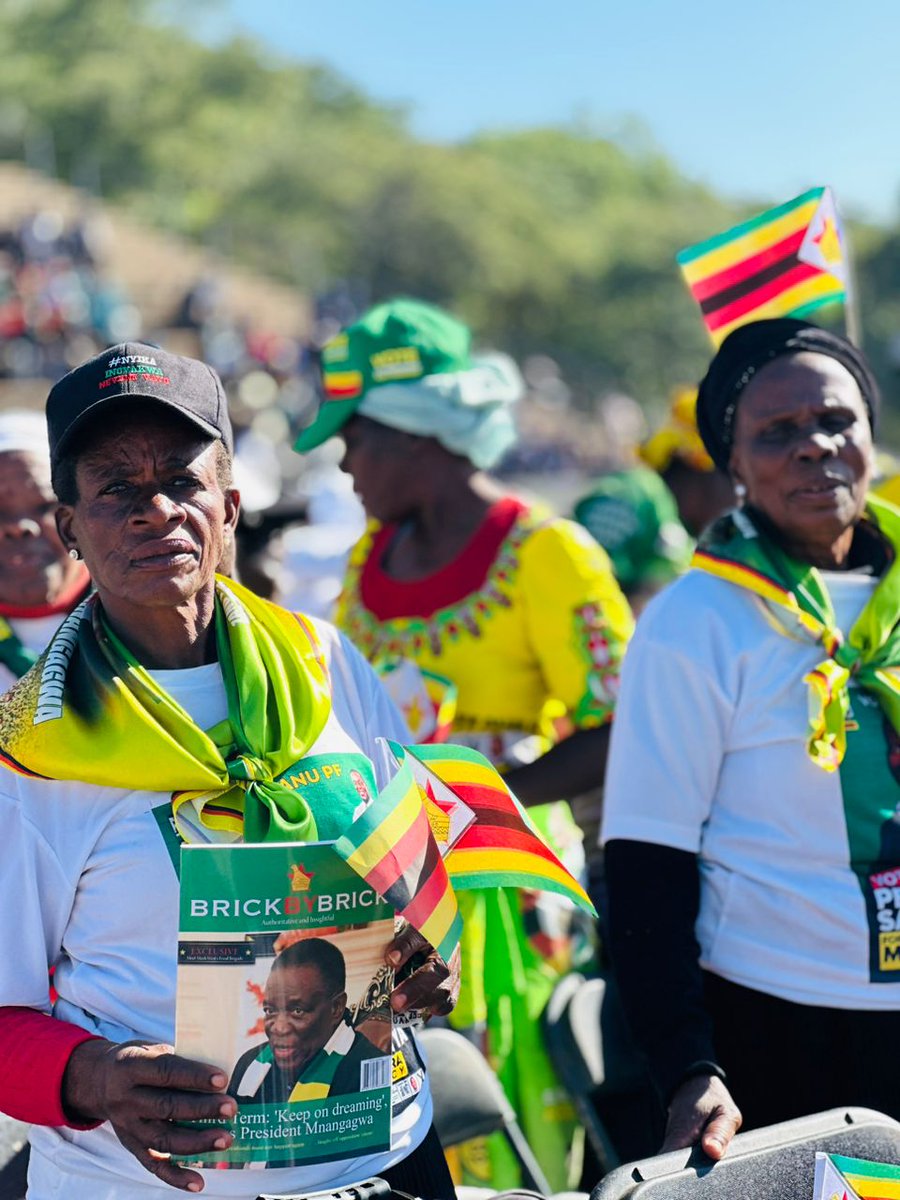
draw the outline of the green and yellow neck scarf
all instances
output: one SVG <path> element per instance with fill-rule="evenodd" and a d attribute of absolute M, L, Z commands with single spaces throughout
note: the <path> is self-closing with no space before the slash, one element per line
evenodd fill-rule
<path fill-rule="evenodd" d="M 833 606 L 823 579 L 817 569 L 789 557 L 741 511 L 732 512 L 715 524 L 693 557 L 692 566 L 747 589 L 761 599 L 771 624 L 787 637 L 822 645 L 826 657 L 803 678 L 809 689 L 809 757 L 828 772 L 838 769 L 846 751 L 846 717 L 849 706 L 847 687 L 851 680 L 874 695 L 894 730 L 900 730 L 900 510 L 872 496 L 866 503 L 865 518 L 889 544 L 891 561 L 864 610 L 846 635 L 837 627 Z"/>
<path fill-rule="evenodd" d="M 305 800 L 276 778 L 305 755 L 322 731 L 331 710 L 330 687 L 316 634 L 303 618 L 262 600 L 233 582 L 219 577 L 216 583 L 216 641 L 228 699 L 228 719 L 205 733 L 110 631 L 96 595 L 83 602 L 68 616 L 37 663 L 0 701 L 0 762 L 22 774 L 128 789 L 172 793 L 173 812 L 179 832 L 187 841 L 258 841 L 316 840 L 316 824 Z"/>
<path fill-rule="evenodd" d="M 351 1026 L 345 1021 L 332 1036 L 326 1046 L 319 1050 L 307 1064 L 297 1078 L 287 1098 L 289 1103 L 304 1101 L 320 1100 L 328 1097 L 336 1075 L 354 1041 L 354 1032 Z M 273 1070 L 277 1070 L 271 1046 L 267 1043 L 260 1051 L 257 1058 L 258 1063 L 269 1065 Z"/>

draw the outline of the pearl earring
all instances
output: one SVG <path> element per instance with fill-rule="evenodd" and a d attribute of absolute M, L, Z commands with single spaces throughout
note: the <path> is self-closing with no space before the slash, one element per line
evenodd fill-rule
<path fill-rule="evenodd" d="M 738 504 L 743 504 L 747 495 L 747 490 L 745 485 L 741 483 L 736 483 L 734 486 L 734 492 Z"/>
<path fill-rule="evenodd" d="M 79 560 L 81 556 L 79 550 L 73 547 L 68 550 L 68 554 L 71 559 L 75 560 Z"/>

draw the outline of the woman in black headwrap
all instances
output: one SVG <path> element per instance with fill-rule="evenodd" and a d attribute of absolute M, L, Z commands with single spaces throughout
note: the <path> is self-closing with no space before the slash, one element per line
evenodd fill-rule
<path fill-rule="evenodd" d="M 724 341 L 699 389 L 698 426 L 712 459 L 731 475 L 742 506 L 720 519 L 704 537 L 690 570 L 647 608 L 625 660 L 607 777 L 604 828 L 613 957 L 633 1026 L 645 1048 L 668 1112 L 665 1149 L 699 1143 L 712 1158 L 720 1158 L 740 1123 L 762 1125 L 839 1105 L 862 1104 L 900 1116 L 892 1050 L 900 1033 L 900 787 L 900 511 L 869 495 L 878 387 L 862 354 L 843 338 L 800 320 L 780 319 L 742 326 Z"/>

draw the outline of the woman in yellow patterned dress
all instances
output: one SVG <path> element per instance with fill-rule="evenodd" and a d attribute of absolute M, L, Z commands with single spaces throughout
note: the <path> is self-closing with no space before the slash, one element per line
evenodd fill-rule
<path fill-rule="evenodd" d="M 631 631 L 631 615 L 603 552 L 582 528 L 507 494 L 483 472 L 497 462 L 515 439 L 511 410 L 522 384 L 514 365 L 500 356 L 472 357 L 468 328 L 439 309 L 407 299 L 374 307 L 323 349 L 324 400 L 316 420 L 300 437 L 296 448 L 305 452 L 339 431 L 347 444 L 342 466 L 351 474 L 371 521 L 352 554 L 336 620 L 376 666 L 412 659 L 421 670 L 451 681 L 458 693 L 451 739 L 476 747 L 505 769 L 507 781 L 560 852 L 579 835 L 566 804 L 552 803 L 596 789 L 602 779 L 621 656 Z M 551 927 L 541 929 L 536 898 L 504 892 L 463 896 L 463 993 L 453 1024 L 484 1031 L 483 1043 L 554 1186 L 563 1186 L 573 1124 L 542 1045 L 538 1019 L 559 972 L 566 966 L 559 910 L 543 896 L 539 904 Z M 509 1167 L 499 1146 L 469 1148 L 465 1181 L 509 1184 Z M 407 704 L 406 717 L 414 723 L 424 714 Z"/>

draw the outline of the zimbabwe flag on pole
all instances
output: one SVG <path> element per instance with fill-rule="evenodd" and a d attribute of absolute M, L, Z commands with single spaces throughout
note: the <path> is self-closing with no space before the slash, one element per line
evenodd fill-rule
<path fill-rule="evenodd" d="M 820 186 L 709 239 L 679 252 L 676 258 L 714 343 L 718 346 L 734 328 L 749 321 L 782 316 L 807 316 L 824 305 L 847 301 L 848 277 L 846 248 L 830 188 Z"/>
<path fill-rule="evenodd" d="M 407 749 L 407 754 L 413 756 L 475 814 L 475 819 L 452 846 L 444 859 L 454 890 L 513 886 L 554 892 L 564 896 L 593 916 L 597 914 L 585 891 L 544 842 L 497 770 L 483 755 L 469 748 L 451 744 L 419 745 Z"/>

